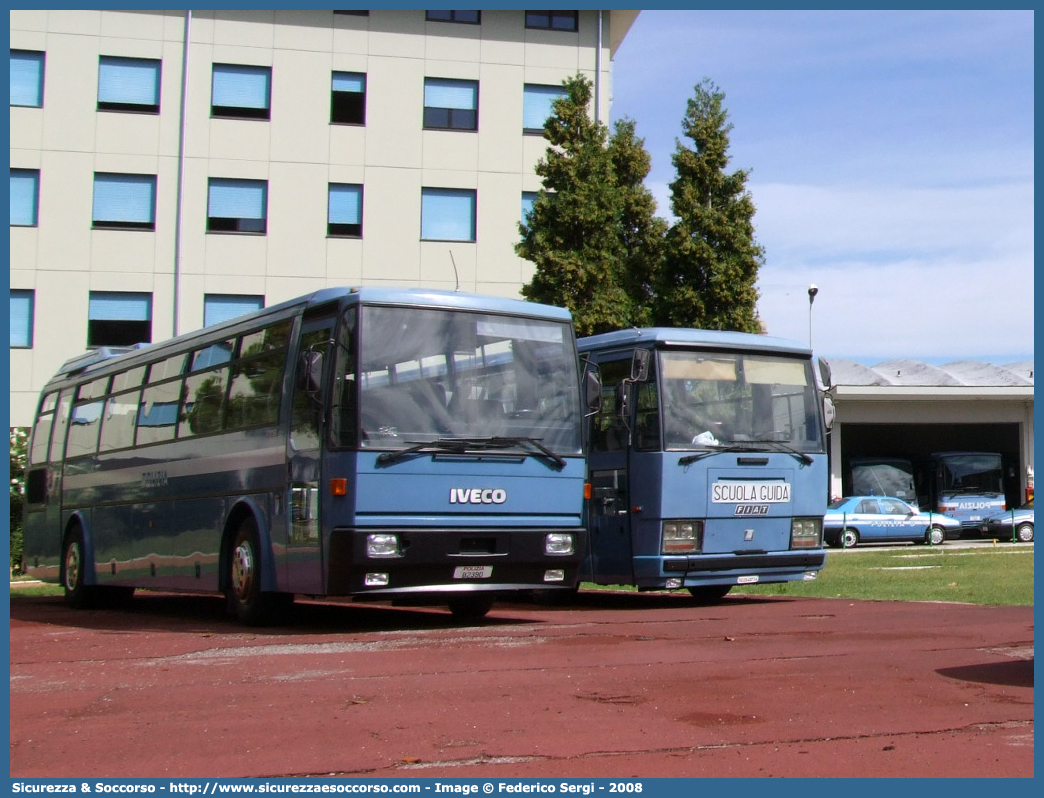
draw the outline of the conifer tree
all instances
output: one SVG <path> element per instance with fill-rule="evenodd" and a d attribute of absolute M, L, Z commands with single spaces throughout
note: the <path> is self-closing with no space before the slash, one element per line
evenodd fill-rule
<path fill-rule="evenodd" d="M 616 329 L 629 324 L 631 303 L 623 286 L 624 253 L 620 225 L 620 196 L 607 143 L 607 127 L 588 115 L 593 86 L 587 78 L 578 75 L 564 81 L 565 95 L 554 102 L 552 115 L 547 121 L 544 135 L 550 145 L 546 156 L 539 161 L 535 171 L 544 181 L 532 209 L 520 225 L 521 240 L 515 247 L 518 255 L 533 262 L 536 266 L 532 281 L 521 288 L 526 299 L 567 307 L 572 311 L 579 336 Z"/>
<path fill-rule="evenodd" d="M 730 125 L 723 103 L 725 95 L 708 79 L 696 86 L 694 97 L 689 100 L 682 126 L 685 137 L 693 143 L 691 149 L 678 140 L 672 160 L 678 175 L 670 185 L 672 211 L 677 219 L 667 232 L 663 265 L 657 285 L 656 324 L 760 333 L 761 325 L 756 312 L 757 292 L 755 286 L 758 270 L 764 259 L 762 248 L 755 242 L 753 225 L 754 205 L 746 186 L 748 171 L 740 170 L 727 174 Z"/>

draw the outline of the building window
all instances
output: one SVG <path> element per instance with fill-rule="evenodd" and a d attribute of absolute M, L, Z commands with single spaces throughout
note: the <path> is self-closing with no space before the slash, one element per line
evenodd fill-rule
<path fill-rule="evenodd" d="M 365 125 L 366 95 L 366 75 L 360 73 L 332 72 L 331 99 L 331 123 Z"/>
<path fill-rule="evenodd" d="M 255 295 L 241 295 L 208 294 L 204 295 L 204 327 L 212 326 L 264 308 L 264 297 Z"/>
<path fill-rule="evenodd" d="M 330 183 L 329 188 L 328 213 L 328 236 L 360 238 L 362 235 L 362 211 L 363 187 L 359 185 Z"/>
<path fill-rule="evenodd" d="M 34 294 L 33 290 L 26 290 L 10 289 L 10 348 L 31 348 L 33 344 Z"/>
<path fill-rule="evenodd" d="M 426 10 L 426 20 L 430 21 L 462 23 L 463 24 L 480 24 L 480 16 L 481 12 L 477 10 Z"/>
<path fill-rule="evenodd" d="M 10 169 L 10 226 L 36 226 L 38 222 L 39 176 L 39 170 L 17 169 Z"/>
<path fill-rule="evenodd" d="M 532 211 L 539 192 L 533 192 L 523 191 L 521 197 L 521 222 L 528 225 L 528 218 Z"/>
<path fill-rule="evenodd" d="M 265 67 L 219 64 L 213 64 L 212 101 L 211 113 L 214 117 L 270 119 L 271 68 Z"/>
<path fill-rule="evenodd" d="M 158 113 L 160 109 L 160 68 L 162 63 L 158 60 L 101 56 L 99 66 L 97 110 Z"/>
<path fill-rule="evenodd" d="M 422 240 L 447 241 L 463 241 L 472 242 L 476 240 L 476 190 L 432 188 L 422 188 L 421 235 Z"/>
<path fill-rule="evenodd" d="M 10 50 L 10 106 L 42 107 L 45 54 L 43 52 L 16 50 Z"/>
<path fill-rule="evenodd" d="M 424 128 L 429 129 L 458 130 L 477 130 L 478 81 L 426 78 L 424 89 Z"/>
<path fill-rule="evenodd" d="M 267 181 L 210 178 L 208 189 L 208 209 L 207 232 L 267 233 Z"/>
<path fill-rule="evenodd" d="M 146 175 L 96 173 L 94 181 L 93 213 L 92 220 L 94 228 L 107 228 L 149 230 L 155 230 L 155 212 L 156 176 Z"/>
<path fill-rule="evenodd" d="M 553 104 L 555 100 L 566 96 L 566 89 L 561 86 L 554 86 L 526 84 L 524 88 L 523 119 L 523 133 L 528 134 L 543 134 L 547 120 L 553 113 Z"/>
<path fill-rule="evenodd" d="M 146 293 L 110 292 L 91 292 L 89 299 L 88 326 L 88 347 L 111 346 L 129 346 L 134 344 L 151 342 L 151 295 Z"/>
<path fill-rule="evenodd" d="M 562 31 L 578 31 L 578 11 L 558 10 L 537 11 L 527 10 L 525 14 L 525 26 L 529 28 Z"/>

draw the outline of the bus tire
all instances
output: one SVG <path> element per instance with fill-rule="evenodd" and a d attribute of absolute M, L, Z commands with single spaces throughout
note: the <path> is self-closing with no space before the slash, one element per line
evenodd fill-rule
<path fill-rule="evenodd" d="M 450 611 L 454 617 L 464 620 L 477 620 L 483 618 L 490 610 L 494 602 L 494 596 L 482 594 L 469 594 L 451 597 L 447 602 Z"/>
<path fill-rule="evenodd" d="M 839 537 L 839 545 L 843 548 L 852 548 L 858 545 L 860 539 L 858 531 L 850 528 L 847 528 L 842 530 Z"/>
<path fill-rule="evenodd" d="M 1032 524 L 1026 523 L 1019 523 L 1016 529 L 1015 538 L 1018 542 L 1025 543 L 1033 542 L 1034 538 L 1034 528 Z"/>
<path fill-rule="evenodd" d="M 946 537 L 945 530 L 941 527 L 933 525 L 928 530 L 925 537 L 925 543 L 929 545 L 939 545 L 946 542 Z"/>
<path fill-rule="evenodd" d="M 249 515 L 239 523 L 229 554 L 226 596 L 228 613 L 246 625 L 255 626 L 266 625 L 273 620 L 276 609 L 287 602 L 280 602 L 282 595 L 262 592 L 262 563 L 260 543 L 256 520 Z"/>
<path fill-rule="evenodd" d="M 63 547 L 61 566 L 61 583 L 64 589 L 64 599 L 68 606 L 79 609 L 87 609 L 97 606 L 100 595 L 97 586 L 86 585 L 84 581 L 87 564 L 85 544 L 82 529 L 77 525 L 72 528 L 67 535 Z"/>
<path fill-rule="evenodd" d="M 731 590 L 732 585 L 704 585 L 687 588 L 690 594 L 698 603 L 714 603 L 723 599 Z"/>

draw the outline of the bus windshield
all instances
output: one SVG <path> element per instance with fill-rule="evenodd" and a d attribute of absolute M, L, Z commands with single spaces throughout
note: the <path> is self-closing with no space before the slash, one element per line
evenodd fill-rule
<path fill-rule="evenodd" d="M 1003 475 L 1000 455 L 989 453 L 969 453 L 939 456 L 940 494 L 964 494 L 1003 493 Z"/>
<path fill-rule="evenodd" d="M 755 449 L 787 448 L 802 452 L 818 452 L 823 450 L 819 399 L 809 361 L 800 359 L 761 354 L 741 354 L 691 351 L 662 351 L 660 355 L 663 419 L 666 449 L 699 450 L 724 446 Z"/>
<path fill-rule="evenodd" d="M 413 445 L 463 437 L 480 445 L 499 444 L 509 448 L 536 443 L 558 454 L 577 454 L 581 452 L 578 372 L 571 327 L 566 323 L 455 310 L 404 308 L 388 306 L 363 306 L 359 322 L 358 401 L 361 428 L 359 438 L 361 447 L 394 450 Z M 344 391 L 351 380 L 338 380 Z"/>

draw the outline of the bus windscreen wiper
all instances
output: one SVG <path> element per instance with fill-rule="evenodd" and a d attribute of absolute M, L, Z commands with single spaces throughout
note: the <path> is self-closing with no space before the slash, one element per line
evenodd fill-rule
<path fill-rule="evenodd" d="M 806 465 L 812 464 L 814 461 L 812 457 L 782 442 L 774 440 L 753 440 L 748 442 L 751 443 L 774 447 L 776 451 L 784 452 L 791 455 Z"/>
<path fill-rule="evenodd" d="M 529 446 L 537 454 L 546 459 L 555 470 L 562 470 L 567 463 L 562 457 L 543 445 L 539 439 L 528 437 L 508 437 L 492 436 L 479 438 L 443 438 L 425 442 L 417 442 L 397 451 L 383 453 L 377 457 L 377 465 L 386 465 L 412 454 L 424 452 L 441 452 L 464 455 L 499 449 L 507 449 L 523 445 Z"/>

